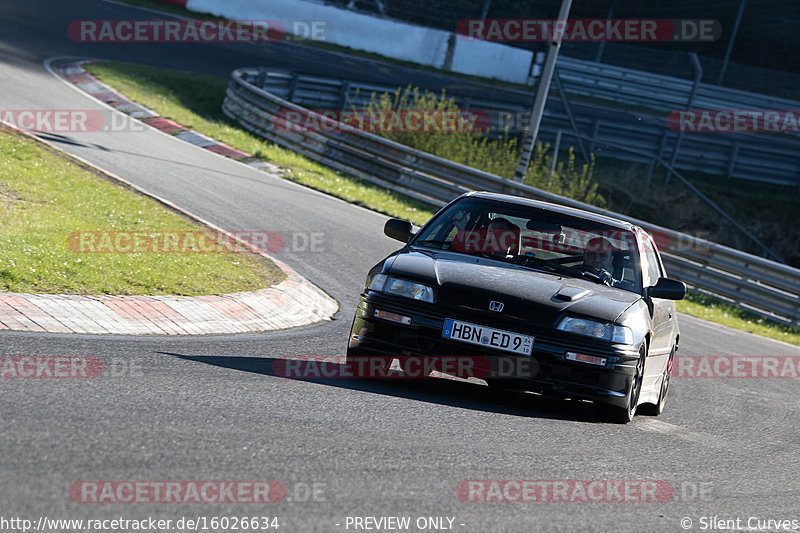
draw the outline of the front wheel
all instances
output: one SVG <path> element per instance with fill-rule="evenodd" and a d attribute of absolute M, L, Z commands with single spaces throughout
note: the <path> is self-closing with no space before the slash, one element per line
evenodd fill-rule
<path fill-rule="evenodd" d="M 612 407 L 610 414 L 612 420 L 619 423 L 626 424 L 632 420 L 636 413 L 644 375 L 644 369 L 646 349 L 643 347 L 641 351 L 631 383 L 628 392 L 628 401 L 626 407 Z"/>
<path fill-rule="evenodd" d="M 646 414 L 653 416 L 658 416 L 663 412 L 670 384 L 670 377 L 674 360 L 675 348 L 674 346 L 670 353 L 668 361 L 663 375 L 658 399 L 656 404 L 648 404 Z"/>

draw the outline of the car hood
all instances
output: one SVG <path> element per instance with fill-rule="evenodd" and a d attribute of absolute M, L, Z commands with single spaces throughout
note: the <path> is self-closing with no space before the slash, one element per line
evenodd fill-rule
<path fill-rule="evenodd" d="M 444 251 L 438 252 L 409 249 L 396 254 L 388 272 L 395 276 L 420 280 L 433 285 L 437 293 L 437 303 L 444 307 L 456 307 L 489 313 L 489 301 L 503 302 L 502 316 L 541 323 L 553 323 L 565 313 L 594 317 L 612 323 L 633 303 L 642 297 L 635 293 L 578 278 L 571 278 L 484 258 Z"/>

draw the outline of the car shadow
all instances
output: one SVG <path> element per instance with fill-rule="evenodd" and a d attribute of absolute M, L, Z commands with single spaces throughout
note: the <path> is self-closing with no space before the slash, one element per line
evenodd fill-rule
<path fill-rule="evenodd" d="M 404 378 L 401 370 L 390 370 L 390 378 L 372 379 L 343 377 L 337 378 L 287 377 L 284 368 L 286 359 L 263 357 L 188 355 L 168 352 L 158 352 L 178 359 L 246 372 L 314 383 L 322 385 L 467 409 L 522 417 L 600 423 L 608 423 L 598 405 L 582 401 L 550 399 L 537 394 L 490 388 L 481 381 L 473 379 L 469 381 L 436 377 L 417 379 Z M 344 373 L 344 364 L 327 363 L 331 372 Z"/>

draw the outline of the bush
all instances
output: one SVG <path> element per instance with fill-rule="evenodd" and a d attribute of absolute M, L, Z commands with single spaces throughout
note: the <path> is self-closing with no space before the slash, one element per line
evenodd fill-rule
<path fill-rule="evenodd" d="M 378 135 L 413 148 L 508 179 L 513 179 L 521 152 L 520 143 L 506 130 L 501 137 L 493 139 L 478 132 L 466 131 L 445 132 L 411 131 L 374 131 Z M 605 206 L 605 200 L 597 191 L 597 184 L 593 178 L 595 163 L 592 153 L 589 162 L 578 166 L 573 149 L 569 147 L 567 159 L 558 161 L 551 178 L 552 152 L 549 145 L 537 144 L 524 180 L 526 184 L 551 192 L 598 206 Z M 430 110 L 459 113 L 460 111 L 453 98 L 448 98 L 444 90 L 438 95 L 428 91 L 423 92 L 410 86 L 403 90 L 399 88 L 393 93 L 372 94 L 369 102 L 363 111 L 376 112 L 409 109 Z"/>

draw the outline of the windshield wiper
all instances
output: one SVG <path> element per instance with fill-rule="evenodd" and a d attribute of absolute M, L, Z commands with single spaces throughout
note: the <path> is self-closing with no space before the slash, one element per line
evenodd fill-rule
<path fill-rule="evenodd" d="M 515 258 L 515 262 L 524 264 L 524 266 L 538 266 L 575 277 L 576 271 L 569 267 L 568 267 L 542 259 L 526 255 L 520 255 Z"/>
<path fill-rule="evenodd" d="M 453 241 L 448 240 L 426 239 L 413 242 L 412 245 L 426 245 L 430 244 L 439 245 L 446 245 L 458 252 L 467 255 L 481 257 L 483 258 L 501 261 L 508 262 L 505 256 L 501 256 L 486 252 L 477 250 L 473 251 L 470 251 L 455 249 L 453 245 Z"/>
<path fill-rule="evenodd" d="M 529 256 L 521 255 L 516 258 L 526 264 L 523 266 L 530 266 L 531 262 L 535 266 L 544 267 L 571 277 L 580 277 L 598 283 L 607 284 L 601 277 L 593 273 L 546 260 Z"/>
<path fill-rule="evenodd" d="M 415 245 L 435 244 L 442 245 L 447 245 L 452 246 L 452 241 L 445 240 L 429 239 L 424 239 L 413 242 L 412 244 Z"/>

